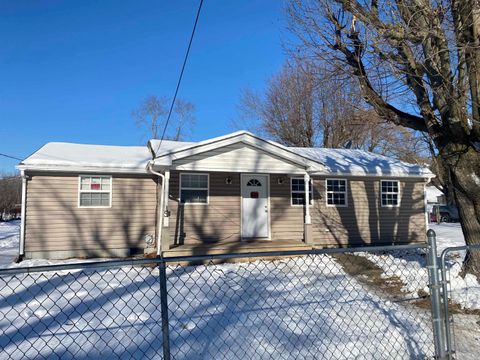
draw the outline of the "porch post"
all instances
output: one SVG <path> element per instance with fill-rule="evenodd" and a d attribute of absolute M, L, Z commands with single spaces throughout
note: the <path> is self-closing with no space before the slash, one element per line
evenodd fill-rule
<path fill-rule="evenodd" d="M 304 229 L 304 242 L 308 244 L 312 243 L 311 225 L 310 204 L 310 175 L 306 172 L 304 176 L 305 194 L 305 206 Z"/>
<path fill-rule="evenodd" d="M 163 223 L 161 224 L 162 238 L 161 248 L 163 252 L 164 251 L 169 250 L 170 239 L 169 228 L 169 219 L 170 215 L 168 211 L 169 205 L 169 188 L 170 172 L 167 168 L 164 173 L 164 178 L 165 184 L 163 190 L 164 190 L 163 197 L 164 201 L 163 202 L 163 210 L 162 208 L 163 216 Z"/>
<path fill-rule="evenodd" d="M 164 173 L 165 178 L 164 197 L 165 201 L 164 202 L 164 211 L 168 211 L 169 205 L 169 188 L 170 172 L 169 170 L 165 170 L 165 175 Z M 169 225 L 169 217 L 167 212 L 164 217 L 164 222 L 163 226 L 168 227 Z"/>

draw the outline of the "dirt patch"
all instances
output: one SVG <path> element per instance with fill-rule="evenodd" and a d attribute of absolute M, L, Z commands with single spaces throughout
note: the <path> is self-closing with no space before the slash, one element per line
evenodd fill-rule
<path fill-rule="evenodd" d="M 385 276 L 383 269 L 381 268 L 371 261 L 364 257 L 351 254 L 335 254 L 331 256 L 336 259 L 346 273 L 355 278 L 355 280 L 368 287 L 375 293 L 384 297 L 388 297 L 392 301 L 400 302 L 401 301 L 408 301 L 416 304 L 430 301 L 429 295 L 425 293 L 414 299 L 407 298 L 405 292 L 401 290 L 405 285 L 401 279 L 397 276 Z"/>
<path fill-rule="evenodd" d="M 364 257 L 351 254 L 335 254 L 331 256 L 336 259 L 343 268 L 346 273 L 355 278 L 355 280 L 371 288 L 376 293 L 393 301 L 407 301 L 422 309 L 431 311 L 431 299 L 429 294 L 421 289 L 418 293 L 418 296 L 413 299 L 406 297 L 407 293 L 401 290 L 405 285 L 399 277 L 395 276 L 386 277 L 382 268 L 371 261 Z M 452 315 L 461 314 L 480 316 L 480 310 L 463 309 L 457 304 L 449 302 L 449 310 Z"/>

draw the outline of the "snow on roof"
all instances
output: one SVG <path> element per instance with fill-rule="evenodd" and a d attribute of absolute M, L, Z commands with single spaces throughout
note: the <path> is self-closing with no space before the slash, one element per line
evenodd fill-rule
<path fill-rule="evenodd" d="M 317 148 L 302 148 L 296 147 L 291 149 L 301 155 L 324 164 L 329 172 L 336 174 L 361 175 L 370 175 L 407 176 L 431 176 L 432 174 L 429 169 L 418 165 L 404 162 L 384 156 L 361 150 L 345 149 Z"/>
<path fill-rule="evenodd" d="M 438 197 L 445 195 L 443 193 L 443 192 L 436 187 L 432 185 L 426 187 L 426 198 L 428 202 L 437 203 L 438 201 Z"/>
<path fill-rule="evenodd" d="M 22 165 L 28 168 L 48 169 L 55 168 L 73 168 L 77 167 L 109 169 L 114 169 L 128 171 L 146 171 L 146 167 L 152 156 L 150 152 L 146 146 L 117 146 L 95 145 L 55 142 L 50 142 L 45 145 L 20 163 L 20 168 Z"/>
<path fill-rule="evenodd" d="M 48 143 L 29 157 L 20 163 L 19 168 L 27 168 L 39 170 L 81 170 L 88 169 L 93 171 L 97 170 L 107 170 L 127 172 L 146 172 L 146 168 L 152 157 L 149 147 L 153 150 L 158 157 L 182 150 L 191 148 L 244 134 L 248 134 L 269 144 L 277 144 L 271 141 L 261 139 L 245 131 L 240 131 L 228 135 L 199 142 L 186 142 L 167 140 L 162 141 L 154 139 L 149 141 L 149 146 L 117 146 L 94 145 L 54 142 Z M 289 150 L 300 156 L 323 165 L 328 173 L 360 176 L 365 175 L 388 176 L 430 176 L 434 175 L 427 169 L 421 166 L 400 161 L 376 154 L 360 150 L 344 149 L 286 147 L 278 143 L 279 147 Z"/>

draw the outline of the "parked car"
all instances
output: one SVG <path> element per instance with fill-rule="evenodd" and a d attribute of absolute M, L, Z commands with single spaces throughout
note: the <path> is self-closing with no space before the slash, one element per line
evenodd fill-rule
<path fill-rule="evenodd" d="M 439 212 L 440 216 L 440 221 L 443 222 L 458 222 L 459 220 L 459 215 L 458 210 L 455 206 L 439 205 L 435 205 L 432 207 L 432 211 L 430 214 L 430 221 L 433 222 L 437 222 L 437 215 Z"/>

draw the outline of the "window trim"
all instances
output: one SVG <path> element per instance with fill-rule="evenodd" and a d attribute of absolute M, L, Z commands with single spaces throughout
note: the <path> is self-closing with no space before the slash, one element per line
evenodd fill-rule
<path fill-rule="evenodd" d="M 348 180 L 345 178 L 325 178 L 325 201 L 326 207 L 348 207 Z M 328 181 L 331 180 L 344 181 L 345 183 L 345 191 L 343 192 L 345 195 L 345 204 L 329 204 L 328 201 L 328 193 L 329 195 L 328 186 Z M 330 191 L 330 193 L 335 193 L 335 191 Z M 337 191 L 340 192 L 341 194 L 341 191 Z"/>
<path fill-rule="evenodd" d="M 210 178 L 209 173 L 204 173 L 184 172 L 180 172 L 179 175 L 179 189 L 178 204 L 181 206 L 204 206 L 209 205 L 210 197 Z M 184 190 L 207 190 L 207 201 L 204 203 L 195 202 L 195 203 L 189 202 L 191 203 L 183 203 L 181 202 L 182 180 L 182 175 L 206 175 L 207 177 L 207 188 L 184 188 Z"/>
<path fill-rule="evenodd" d="M 78 180 L 77 203 L 77 208 L 111 208 L 112 206 L 113 181 L 111 175 L 93 174 L 80 174 L 78 176 Z M 110 181 L 110 189 L 107 191 L 103 190 L 97 191 L 89 189 L 90 190 L 81 190 L 81 181 L 82 177 L 86 177 L 93 178 L 93 177 L 108 178 Z M 109 192 L 109 206 L 101 205 L 91 205 L 89 206 L 85 205 L 81 205 L 80 198 L 81 193 L 106 193 Z"/>
<path fill-rule="evenodd" d="M 381 179 L 380 182 L 380 201 L 381 207 L 387 208 L 391 208 L 400 207 L 401 199 L 400 193 L 401 195 L 400 181 L 396 179 Z M 397 205 L 384 205 L 383 202 L 382 195 L 384 194 L 382 188 L 382 183 L 384 182 L 395 182 L 397 183 L 398 191 L 397 193 L 389 192 L 384 193 L 387 194 L 397 194 Z"/>
<path fill-rule="evenodd" d="M 297 176 L 294 176 L 290 177 L 290 206 L 295 207 L 303 207 L 306 205 L 300 204 L 293 204 L 293 193 L 302 193 L 302 191 L 297 191 L 299 190 L 294 191 L 292 190 L 293 180 L 296 179 L 304 180 L 304 177 Z M 310 196 L 311 204 L 309 204 L 309 207 L 313 207 L 314 203 L 314 194 L 313 190 L 314 186 L 313 185 L 314 183 L 313 178 L 310 178 L 311 185 L 310 188 Z M 304 190 L 303 193 L 305 192 Z"/>

